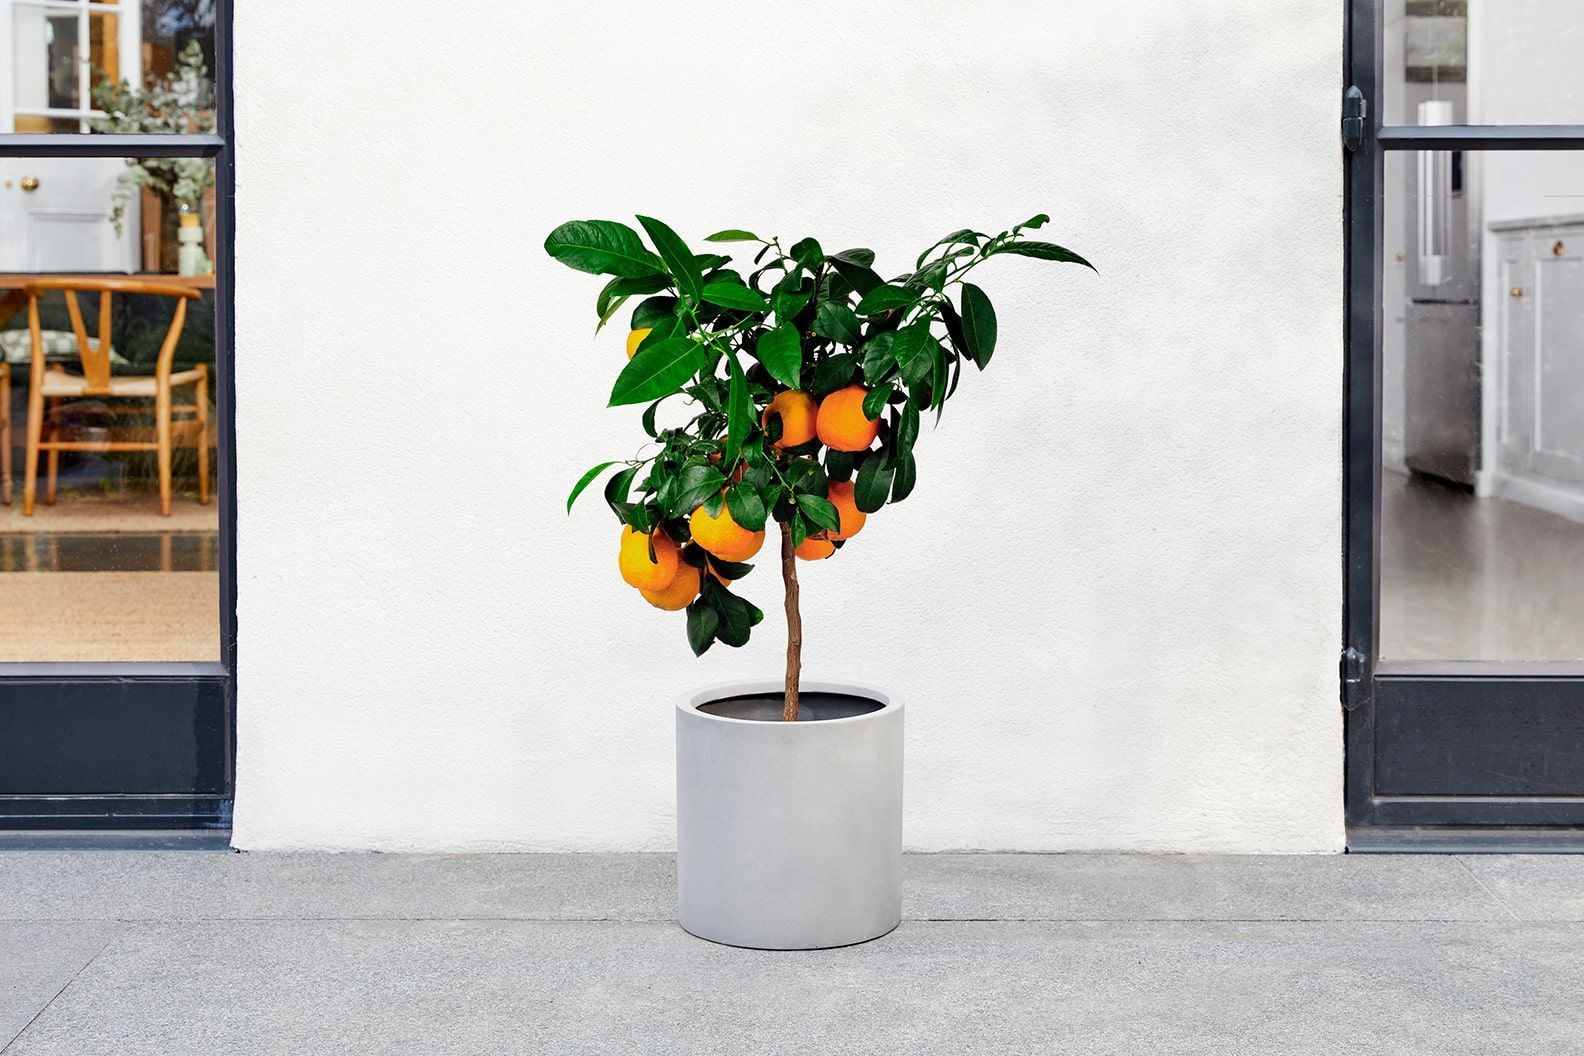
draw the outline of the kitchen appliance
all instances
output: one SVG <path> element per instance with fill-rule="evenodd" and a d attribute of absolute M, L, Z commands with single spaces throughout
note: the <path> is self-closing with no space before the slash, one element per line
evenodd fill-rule
<path fill-rule="evenodd" d="M 1457 151 L 1417 151 L 1406 174 L 1409 211 L 1405 369 L 1404 460 L 1410 471 L 1472 489 L 1480 463 L 1481 431 L 1480 244 L 1478 199 L 1473 192 L 1473 156 Z M 1466 87 L 1443 84 L 1435 86 L 1438 98 L 1417 103 L 1419 125 L 1455 125 L 1465 115 Z"/>

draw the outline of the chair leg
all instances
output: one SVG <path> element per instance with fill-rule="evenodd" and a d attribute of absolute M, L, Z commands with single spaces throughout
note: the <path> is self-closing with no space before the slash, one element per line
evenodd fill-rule
<path fill-rule="evenodd" d="M 13 438 L 11 426 L 11 397 L 9 364 L 0 360 L 0 503 L 10 505 L 12 501 L 12 478 Z"/>
<path fill-rule="evenodd" d="M 171 393 L 168 383 L 161 386 L 156 395 L 156 438 L 161 516 L 170 516 L 171 508 L 172 430 Z"/>
<path fill-rule="evenodd" d="M 52 447 L 46 453 L 46 483 L 44 499 L 45 505 L 54 506 L 57 500 L 57 483 L 60 452 Z M 59 426 L 52 426 L 45 435 L 47 443 L 59 440 L 60 434 Z"/>
<path fill-rule="evenodd" d="M 199 502 L 204 506 L 210 502 L 210 435 L 207 368 L 201 364 L 198 368 L 200 373 L 195 386 L 196 417 L 199 424 L 198 434 L 197 465 Z"/>
<path fill-rule="evenodd" d="M 39 447 L 42 434 L 44 402 L 40 385 L 30 386 L 26 427 L 26 446 L 24 472 L 23 505 L 23 514 L 30 517 L 34 514 L 37 485 Z"/>

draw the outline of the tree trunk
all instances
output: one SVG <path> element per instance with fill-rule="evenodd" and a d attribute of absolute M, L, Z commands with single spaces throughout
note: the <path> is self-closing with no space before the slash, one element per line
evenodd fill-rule
<path fill-rule="evenodd" d="M 785 591 L 785 609 L 787 628 L 787 654 L 783 719 L 790 722 L 798 719 L 802 634 L 802 628 L 799 604 L 799 589 L 790 522 L 780 522 L 782 571 Z"/>

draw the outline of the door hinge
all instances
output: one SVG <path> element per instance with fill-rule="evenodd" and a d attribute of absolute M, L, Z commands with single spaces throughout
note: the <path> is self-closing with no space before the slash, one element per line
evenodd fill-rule
<path fill-rule="evenodd" d="M 1370 664 L 1367 656 L 1355 647 L 1348 647 L 1342 652 L 1340 660 L 1341 685 L 1341 700 L 1345 711 L 1356 711 L 1364 702 L 1370 689 Z"/>
<path fill-rule="evenodd" d="M 1363 145 L 1365 130 L 1365 124 L 1368 114 L 1368 104 L 1361 90 L 1356 86 L 1349 86 L 1344 95 L 1342 111 L 1341 132 L 1343 146 L 1350 152 L 1357 152 Z"/>

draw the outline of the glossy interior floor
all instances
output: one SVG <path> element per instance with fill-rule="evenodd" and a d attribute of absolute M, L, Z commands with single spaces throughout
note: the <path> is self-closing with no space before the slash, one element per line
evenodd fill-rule
<path fill-rule="evenodd" d="M 63 495 L 56 506 L 39 505 L 33 517 L 22 516 L 19 495 L 10 507 L 0 506 L 0 611 L 5 615 L 5 633 L 0 636 L 0 662 L 214 661 L 220 657 L 218 507 L 198 504 L 191 496 L 177 495 L 170 517 L 161 517 L 155 497 L 146 494 L 116 493 L 101 496 Z"/>
<path fill-rule="evenodd" d="M 1422 478 L 1386 473 L 1382 487 L 1381 656 L 1384 660 L 1566 661 L 1584 659 L 1584 524 L 1503 499 L 1484 499 Z"/>
<path fill-rule="evenodd" d="M 670 855 L 410 855 L 99 851 L 0 851 L 0 1049 L 8 1056 L 358 1053 L 487 1054 L 951 1054 L 1331 1054 L 1528 1056 L 1579 1051 L 1579 994 L 1584 991 L 1584 856 L 910 855 L 904 865 L 904 922 L 888 936 L 859 946 L 796 954 L 719 947 L 684 933 L 674 922 L 675 868 Z"/>

